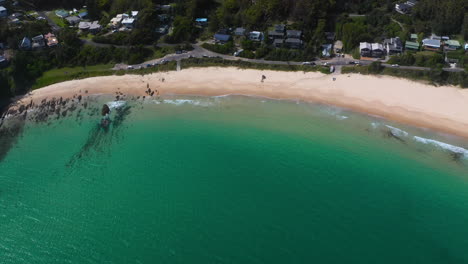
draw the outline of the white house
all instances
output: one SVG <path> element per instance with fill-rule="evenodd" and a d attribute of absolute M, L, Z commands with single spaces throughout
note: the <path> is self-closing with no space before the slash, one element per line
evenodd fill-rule
<path fill-rule="evenodd" d="M 7 10 L 5 7 L 1 6 L 0 7 L 0 18 L 5 17 L 9 16 L 8 15 Z"/>
<path fill-rule="evenodd" d="M 135 21 L 135 19 L 133 18 L 125 18 L 124 20 L 123 18 L 122 25 L 128 29 L 133 29 Z"/>

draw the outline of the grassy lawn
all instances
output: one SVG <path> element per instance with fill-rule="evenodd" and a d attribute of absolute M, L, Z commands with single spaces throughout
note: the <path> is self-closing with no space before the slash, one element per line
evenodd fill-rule
<path fill-rule="evenodd" d="M 64 28 L 62 27 L 66 27 L 66 23 L 65 23 L 64 19 L 63 19 L 59 17 L 55 14 L 55 11 L 51 11 L 53 12 L 48 12 L 47 15 L 50 19 L 54 21 L 58 26 Z"/>
<path fill-rule="evenodd" d="M 103 64 L 99 65 L 83 67 L 68 67 L 64 68 L 54 69 L 44 72 L 42 76 L 38 78 L 32 88 L 35 89 L 39 88 L 56 83 L 76 79 L 80 79 L 90 77 L 106 75 L 111 75 L 112 71 L 111 68 L 115 65 L 111 64 Z"/>
<path fill-rule="evenodd" d="M 166 46 L 168 47 L 155 48 L 151 49 L 153 50 L 153 55 L 148 58 L 147 60 L 151 60 L 161 58 L 169 54 L 175 53 L 175 48 L 170 46 Z"/>

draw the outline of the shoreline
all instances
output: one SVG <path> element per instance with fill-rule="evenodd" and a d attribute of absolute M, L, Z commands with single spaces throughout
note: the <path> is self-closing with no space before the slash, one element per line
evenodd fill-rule
<path fill-rule="evenodd" d="M 238 69 L 231 67 L 210 67 L 206 68 L 188 68 L 181 71 L 159 72 L 146 75 L 131 75 L 95 77 L 79 80 L 73 80 L 55 84 L 33 91 L 16 101 L 16 105 L 29 105 L 32 99 L 34 104 L 38 104 L 42 101 L 54 98 L 71 98 L 75 97 L 101 94 L 151 97 L 148 88 L 156 95 L 188 95 L 209 96 L 240 95 L 285 100 L 295 100 L 332 105 L 410 125 L 426 128 L 463 137 L 468 139 L 468 89 L 464 90 L 460 88 L 448 86 L 436 87 L 409 80 L 386 76 L 374 76 L 355 74 L 327 75 L 315 72 L 287 72 L 264 70 Z M 262 74 L 267 78 L 262 83 Z"/>

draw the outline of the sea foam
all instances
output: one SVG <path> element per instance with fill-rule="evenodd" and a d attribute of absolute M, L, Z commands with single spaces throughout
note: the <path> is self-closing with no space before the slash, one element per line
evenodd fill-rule
<path fill-rule="evenodd" d="M 406 137 L 410 134 L 409 133 L 403 130 L 389 125 L 384 125 L 388 128 L 389 128 L 392 134 L 399 137 Z"/>
<path fill-rule="evenodd" d="M 442 142 L 435 140 L 414 136 L 415 141 L 425 144 L 433 145 L 442 149 L 450 151 L 454 153 L 457 153 L 465 155 L 464 156 L 464 157 L 468 157 L 468 150 L 464 148 L 457 146 L 451 145 L 447 143 Z"/>
<path fill-rule="evenodd" d="M 125 101 L 111 101 L 113 102 L 108 102 L 107 104 L 110 109 L 116 109 L 121 107 L 125 105 L 126 105 L 127 102 Z"/>
<path fill-rule="evenodd" d="M 197 100 L 181 99 L 166 99 L 162 102 L 166 104 L 181 105 L 188 104 L 198 106 L 205 106 L 203 107 L 211 106 L 212 104 L 212 103 L 204 101 Z"/>

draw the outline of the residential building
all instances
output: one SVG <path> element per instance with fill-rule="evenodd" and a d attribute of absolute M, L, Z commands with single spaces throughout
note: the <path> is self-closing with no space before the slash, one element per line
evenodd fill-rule
<path fill-rule="evenodd" d="M 407 50 L 418 51 L 419 49 L 419 43 L 415 41 L 406 41 L 405 44 L 405 49 Z"/>
<path fill-rule="evenodd" d="M 268 35 L 269 39 L 273 39 L 271 40 L 278 39 L 283 39 L 284 37 L 284 32 L 278 32 L 274 30 L 272 30 L 268 32 Z"/>
<path fill-rule="evenodd" d="M 410 40 L 416 42 L 418 38 L 417 34 L 414 34 L 414 33 L 410 35 Z"/>
<path fill-rule="evenodd" d="M 383 45 L 384 44 L 378 43 L 373 43 L 371 44 L 372 52 L 372 57 L 376 58 L 380 58 L 384 56 L 385 54 L 385 49 Z"/>
<path fill-rule="evenodd" d="M 8 13 L 6 8 L 2 6 L 0 6 L 0 18 L 3 18 L 8 16 Z"/>
<path fill-rule="evenodd" d="M 405 3 L 397 3 L 399 4 L 395 4 L 395 9 L 398 13 L 403 14 L 407 14 L 411 12 L 411 6 L 410 6 Z"/>
<path fill-rule="evenodd" d="M 362 57 L 371 57 L 372 55 L 372 48 L 371 43 L 363 42 L 361 42 L 359 47 L 360 51 L 361 58 Z"/>
<path fill-rule="evenodd" d="M 302 31 L 296 30 L 287 30 L 286 32 L 287 38 L 293 38 L 300 39 L 302 35 Z"/>
<path fill-rule="evenodd" d="M 442 40 L 442 37 L 435 34 L 431 34 L 430 40 L 431 39 L 438 40 Z"/>
<path fill-rule="evenodd" d="M 81 21 L 80 17 L 76 16 L 68 16 L 70 17 L 66 17 L 65 19 L 69 24 L 73 26 L 77 25 Z"/>
<path fill-rule="evenodd" d="M 441 46 L 441 41 L 437 39 L 425 39 L 421 42 L 423 42 L 423 47 L 425 50 L 434 51 L 439 51 Z"/>
<path fill-rule="evenodd" d="M 128 29 L 132 29 L 134 28 L 135 20 L 134 18 L 126 18 L 122 20 L 122 26 L 123 26 Z"/>
<path fill-rule="evenodd" d="M 55 11 L 55 13 L 58 17 L 63 18 L 65 18 L 69 16 L 69 13 L 67 11 L 63 10 L 59 10 Z"/>
<path fill-rule="evenodd" d="M 407 14 L 411 13 L 411 12 L 413 8 L 418 2 L 417 0 L 409 0 L 404 3 L 399 3 L 395 4 L 395 10 L 399 13 L 403 14 Z"/>
<path fill-rule="evenodd" d="M 202 26 L 202 27 L 207 25 L 208 23 L 208 19 L 206 18 L 196 18 L 195 21 L 196 25 L 201 26 Z"/>
<path fill-rule="evenodd" d="M 278 24 L 274 25 L 274 31 L 281 33 L 283 33 L 284 34 L 286 27 L 284 24 Z"/>
<path fill-rule="evenodd" d="M 5 57 L 0 55 L 0 67 L 4 67 L 8 65 L 8 62 Z"/>
<path fill-rule="evenodd" d="M 218 34 L 214 34 L 214 38 L 215 42 L 224 44 L 225 43 L 231 40 L 231 35 L 220 33 L 216 33 Z"/>
<path fill-rule="evenodd" d="M 80 13 L 79 12 L 78 17 L 81 17 L 79 18 L 84 19 L 88 17 L 88 12 L 86 11 L 84 11 Z"/>
<path fill-rule="evenodd" d="M 402 53 L 403 49 L 403 44 L 400 38 L 398 37 L 394 38 L 386 39 L 384 41 L 384 45 L 386 49 L 387 54 L 391 55 L 396 54 Z"/>
<path fill-rule="evenodd" d="M 56 36 L 52 33 L 49 33 L 44 36 L 47 42 L 47 44 L 49 47 L 53 47 L 57 45 L 58 45 L 58 40 Z"/>
<path fill-rule="evenodd" d="M 332 53 L 332 46 L 334 45 L 330 44 L 325 44 L 323 45 L 322 46 L 322 57 L 329 58 L 331 57 Z"/>
<path fill-rule="evenodd" d="M 273 42 L 273 46 L 277 48 L 282 48 L 284 45 L 284 39 L 275 39 Z"/>
<path fill-rule="evenodd" d="M 258 31 L 253 31 L 249 33 L 249 39 L 253 41 L 262 41 L 263 39 L 263 33 Z"/>
<path fill-rule="evenodd" d="M 239 36 L 245 36 L 246 32 L 246 29 L 241 27 L 239 27 L 235 29 L 234 34 L 234 35 Z"/>
<path fill-rule="evenodd" d="M 156 5 L 156 9 L 161 11 L 164 12 L 170 12 L 172 8 L 172 6 L 170 5 Z"/>
<path fill-rule="evenodd" d="M 343 48 L 343 44 L 342 41 L 338 40 L 336 41 L 335 41 L 334 45 L 335 53 L 341 53 Z"/>
<path fill-rule="evenodd" d="M 101 26 L 98 22 L 99 21 L 94 21 L 92 22 L 80 22 L 79 25 L 79 29 L 83 31 L 89 31 L 89 32 L 94 34 L 100 31 L 102 27 Z"/>
<path fill-rule="evenodd" d="M 302 40 L 301 40 L 297 38 L 288 38 L 285 40 L 285 44 L 288 48 L 297 49 L 302 48 Z"/>
<path fill-rule="evenodd" d="M 43 35 L 39 35 L 32 38 L 32 48 L 35 49 L 40 49 L 46 46 L 45 41 L 45 40 Z"/>
<path fill-rule="evenodd" d="M 119 14 L 110 20 L 112 21 L 108 24 L 113 28 L 119 28 L 121 24 L 123 19 L 124 19 L 124 15 L 123 14 Z"/>
<path fill-rule="evenodd" d="M 462 47 L 460 43 L 458 42 L 460 41 L 454 40 L 449 40 L 445 41 L 445 50 L 457 50 L 461 48 Z"/>
<path fill-rule="evenodd" d="M 468 43 L 466 43 L 465 46 L 465 50 L 468 51 Z"/>
<path fill-rule="evenodd" d="M 136 19 L 138 17 L 139 11 L 131 11 L 131 17 Z"/>
<path fill-rule="evenodd" d="M 156 32 L 162 35 L 164 35 L 168 33 L 169 29 L 169 25 L 162 25 L 162 26 L 156 29 Z"/>
<path fill-rule="evenodd" d="M 335 32 L 325 32 L 325 36 L 326 40 L 332 43 L 334 42 L 332 41 L 336 41 L 335 40 L 336 35 Z"/>

